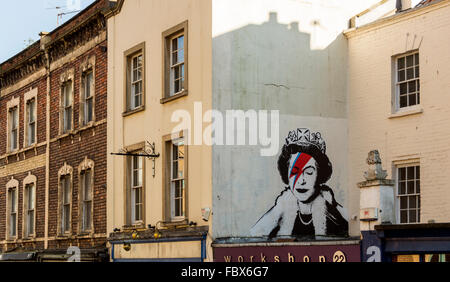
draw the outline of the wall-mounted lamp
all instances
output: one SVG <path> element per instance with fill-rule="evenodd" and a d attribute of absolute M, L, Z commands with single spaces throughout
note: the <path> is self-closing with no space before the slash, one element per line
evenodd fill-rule
<path fill-rule="evenodd" d="M 129 243 L 124 243 L 123 245 L 123 249 L 126 251 L 130 251 L 131 247 L 131 244 Z"/>

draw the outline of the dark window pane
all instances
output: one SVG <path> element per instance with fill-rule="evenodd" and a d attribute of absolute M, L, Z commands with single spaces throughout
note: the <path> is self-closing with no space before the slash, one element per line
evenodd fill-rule
<path fill-rule="evenodd" d="M 402 70 L 398 71 L 398 82 L 404 81 L 405 79 L 405 70 Z"/>
<path fill-rule="evenodd" d="M 407 105 L 407 95 L 403 95 L 405 96 L 401 96 L 400 99 L 400 107 L 406 107 Z"/>
<path fill-rule="evenodd" d="M 417 200 L 418 205 L 418 209 L 420 209 L 421 205 L 421 199 L 419 195 L 418 198 L 418 202 Z"/>
<path fill-rule="evenodd" d="M 415 179 L 415 167 L 407 167 L 407 178 L 408 180 L 412 180 Z"/>
<path fill-rule="evenodd" d="M 407 223 L 407 211 L 400 211 L 400 223 Z"/>
<path fill-rule="evenodd" d="M 173 162 L 173 167 L 172 171 L 173 173 L 172 177 L 173 179 L 177 179 L 178 177 L 178 162 Z"/>
<path fill-rule="evenodd" d="M 400 84 L 399 89 L 400 87 L 400 95 L 408 93 L 407 92 L 407 83 L 404 83 Z"/>
<path fill-rule="evenodd" d="M 420 180 L 417 180 L 416 183 L 416 193 L 420 193 Z"/>
<path fill-rule="evenodd" d="M 406 193 L 406 182 L 402 181 L 403 182 L 399 182 L 399 195 L 402 195 Z"/>
<path fill-rule="evenodd" d="M 172 41 L 172 51 L 176 51 L 178 48 L 178 43 L 177 45 L 178 41 L 177 38 L 174 38 Z"/>
<path fill-rule="evenodd" d="M 410 55 L 406 57 L 406 66 L 409 67 L 413 66 L 414 65 L 413 62 L 413 55 Z"/>
<path fill-rule="evenodd" d="M 416 176 L 415 177 L 416 179 L 420 179 L 420 166 L 416 166 L 415 169 Z"/>
<path fill-rule="evenodd" d="M 415 182 L 413 181 L 408 181 L 407 184 L 407 193 L 410 194 L 414 194 L 415 192 L 415 184 L 414 186 Z"/>
<path fill-rule="evenodd" d="M 181 199 L 175 199 L 175 216 L 179 216 L 181 215 L 180 210 L 180 203 Z"/>
<path fill-rule="evenodd" d="M 415 77 L 418 78 L 420 76 L 419 67 L 417 67 L 419 66 L 415 67 Z"/>
<path fill-rule="evenodd" d="M 406 76 L 408 80 L 411 79 L 415 78 L 414 77 L 414 68 L 408 68 L 406 72 Z"/>
<path fill-rule="evenodd" d="M 415 64 L 418 65 L 419 63 L 419 54 L 417 54 L 419 53 L 415 54 Z"/>
<path fill-rule="evenodd" d="M 399 168 L 399 178 L 400 182 L 402 180 L 406 180 L 406 168 Z"/>
<path fill-rule="evenodd" d="M 177 57 L 178 58 L 177 52 L 173 52 L 175 53 L 172 53 L 172 65 L 174 65 L 178 63 Z"/>
<path fill-rule="evenodd" d="M 408 207 L 408 200 L 407 202 L 408 198 L 407 200 L 408 197 L 400 197 L 400 209 L 407 209 Z"/>
<path fill-rule="evenodd" d="M 408 204 L 410 209 L 413 208 L 415 209 L 417 206 L 417 196 L 410 196 L 408 201 L 409 202 Z"/>
<path fill-rule="evenodd" d="M 415 94 L 411 94 L 409 95 L 408 96 L 408 104 L 409 106 L 418 104 L 416 102 L 416 96 Z"/>
<path fill-rule="evenodd" d="M 175 93 L 179 92 L 180 90 L 180 80 L 176 80 L 174 84 Z"/>
<path fill-rule="evenodd" d="M 420 93 L 417 93 L 417 104 L 420 104 Z"/>
<path fill-rule="evenodd" d="M 409 213 L 409 221 L 410 223 L 417 222 L 417 210 L 413 209 L 415 210 L 410 210 Z"/>
<path fill-rule="evenodd" d="M 416 90 L 416 81 L 410 81 L 408 84 L 408 93 L 415 92 Z"/>
<path fill-rule="evenodd" d="M 172 148 L 173 148 L 173 160 L 178 160 L 178 147 L 175 143 Z"/>
<path fill-rule="evenodd" d="M 398 61 L 398 69 L 401 69 L 405 67 L 405 58 L 403 57 L 401 58 L 399 58 Z"/>

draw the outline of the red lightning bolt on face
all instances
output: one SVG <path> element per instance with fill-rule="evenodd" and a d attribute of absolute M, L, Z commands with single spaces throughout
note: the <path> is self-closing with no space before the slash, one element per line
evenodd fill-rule
<path fill-rule="evenodd" d="M 290 173 L 289 178 L 293 178 L 291 177 L 295 176 L 294 182 L 292 188 L 293 190 L 295 186 L 297 181 L 302 173 L 305 166 L 312 157 L 310 155 L 303 153 L 298 153 L 298 154 L 294 162 Z"/>

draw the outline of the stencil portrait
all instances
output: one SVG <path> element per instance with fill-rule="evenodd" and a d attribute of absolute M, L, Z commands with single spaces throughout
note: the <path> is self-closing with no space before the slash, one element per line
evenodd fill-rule
<path fill-rule="evenodd" d="M 306 128 L 300 128 L 290 131 L 277 162 L 278 170 L 285 187 L 276 199 L 274 204 L 256 223 L 250 230 L 251 236 L 266 236 L 270 238 L 281 236 L 307 237 L 314 238 L 318 236 L 338 236 L 343 237 L 348 236 L 348 221 L 343 217 L 345 213 L 342 206 L 335 199 L 333 190 L 325 184 L 330 178 L 332 174 L 332 165 L 326 153 L 326 144 L 319 132 L 314 133 Z"/>

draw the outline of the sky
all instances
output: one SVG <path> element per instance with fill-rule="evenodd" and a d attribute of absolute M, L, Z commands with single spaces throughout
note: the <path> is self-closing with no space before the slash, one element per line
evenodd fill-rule
<path fill-rule="evenodd" d="M 60 25 L 78 13 L 74 11 L 83 9 L 95 1 L 93 0 L 0 0 L 0 34 L 2 35 L 0 39 L 0 63 L 4 62 L 18 53 L 27 47 L 30 41 L 34 42 L 39 40 L 39 33 L 43 31 L 49 32 L 53 30 L 57 27 L 58 14 L 61 13 L 75 12 L 63 16 L 59 21 Z M 54 9 L 57 7 L 62 7 L 59 9 Z"/>
<path fill-rule="evenodd" d="M 96 0 L 0 0 L 0 33 L 2 36 L 0 39 L 0 63 L 4 62 L 27 47 L 31 42 L 39 41 L 39 32 L 44 31 L 50 32 L 57 27 L 58 13 L 65 13 L 69 12 L 70 14 L 62 16 L 62 20 L 58 20 L 60 25 L 77 14 L 71 12 L 84 9 Z M 412 6 L 416 4 L 421 0 L 412 0 Z M 374 2 L 371 0 L 363 0 L 369 2 Z M 57 7 L 62 7 L 59 9 L 54 9 Z"/>

